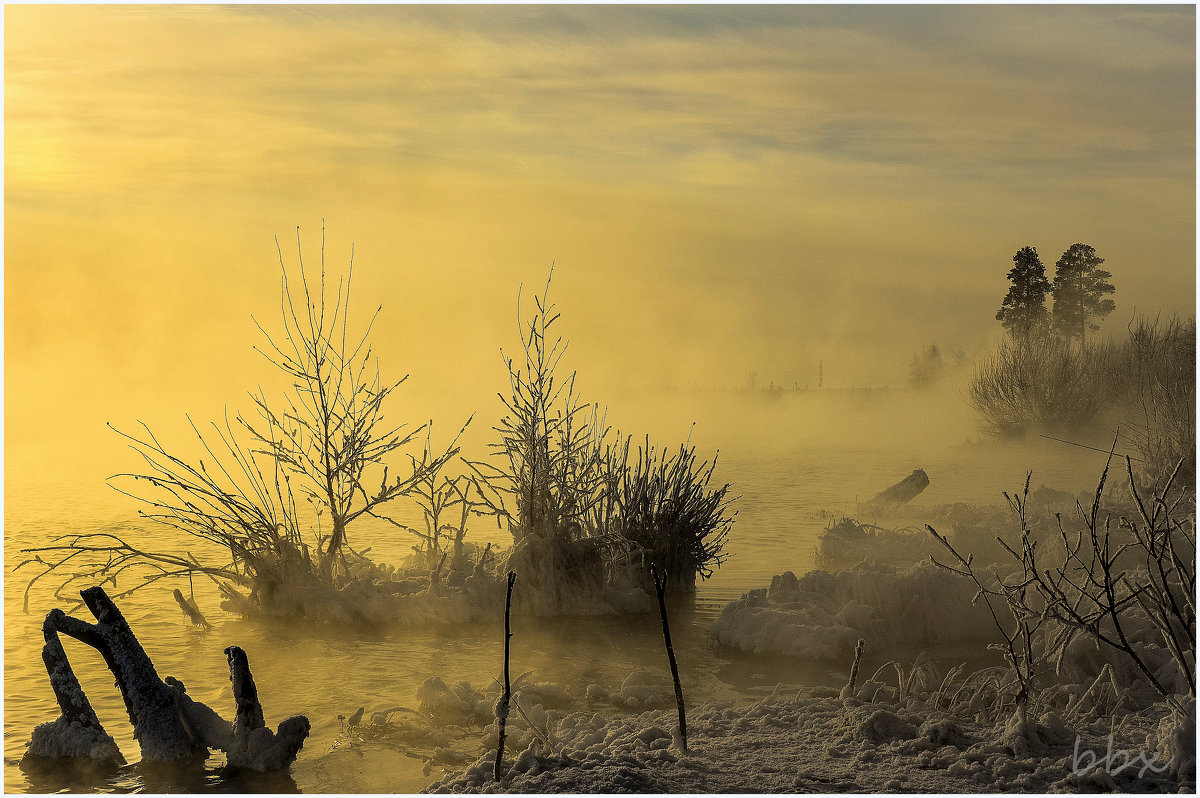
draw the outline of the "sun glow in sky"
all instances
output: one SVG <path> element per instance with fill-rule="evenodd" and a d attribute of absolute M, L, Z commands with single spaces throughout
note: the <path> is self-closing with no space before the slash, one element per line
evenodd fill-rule
<path fill-rule="evenodd" d="M 5 376 L 7 469 L 74 468 L 80 451 L 110 452 L 119 446 L 103 422 L 172 424 L 186 412 L 212 419 L 265 379 L 251 314 L 270 326 L 278 314 L 277 234 L 291 263 L 299 224 L 307 259 L 316 258 L 324 218 L 330 265 L 346 264 L 353 242 L 359 318 L 383 305 L 374 338 L 387 373 L 411 373 L 412 412 L 451 427 L 476 408 L 490 425 L 505 379 L 497 349 L 514 347 L 517 286 L 540 286 L 555 261 L 554 292 L 587 398 L 631 407 L 654 398 L 663 418 L 691 419 L 713 387 L 741 385 L 750 371 L 782 383 L 814 383 L 821 362 L 827 385 L 901 385 L 914 350 L 931 341 L 981 356 L 992 342 L 1013 252 L 1034 244 L 1049 268 L 1072 242 L 1095 245 L 1118 289 L 1110 330 L 1121 330 L 1133 312 L 1190 311 L 1195 303 L 1195 18 L 1188 6 L 642 7 L 7 6 L 5 12 Z"/>

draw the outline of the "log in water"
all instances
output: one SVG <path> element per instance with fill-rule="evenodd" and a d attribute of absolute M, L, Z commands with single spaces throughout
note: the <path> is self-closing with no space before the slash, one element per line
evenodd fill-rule
<path fill-rule="evenodd" d="M 870 512 L 879 512 L 897 508 L 909 502 L 927 488 L 931 481 L 923 469 L 915 469 L 909 476 L 879 493 L 863 506 L 863 511 Z"/>

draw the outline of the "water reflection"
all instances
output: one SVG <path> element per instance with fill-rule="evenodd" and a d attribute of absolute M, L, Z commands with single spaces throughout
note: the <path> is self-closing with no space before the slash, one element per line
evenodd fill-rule
<path fill-rule="evenodd" d="M 86 762 L 23 762 L 18 765 L 27 778 L 26 791 L 34 793 L 79 792 L 148 793 L 249 793 L 290 794 L 302 792 L 291 773 L 263 773 L 226 767 L 220 757 L 211 757 L 208 763 L 201 765 L 177 766 L 141 762 L 115 769 L 100 769 Z"/>

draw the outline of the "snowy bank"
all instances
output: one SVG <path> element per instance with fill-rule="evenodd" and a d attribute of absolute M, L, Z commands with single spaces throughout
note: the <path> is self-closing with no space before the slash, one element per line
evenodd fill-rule
<path fill-rule="evenodd" d="M 774 653 L 847 663 L 858 639 L 865 639 L 874 650 L 885 650 L 904 644 L 926 644 L 940 641 L 991 640 L 996 633 L 985 607 L 970 604 L 975 592 L 970 583 L 926 561 L 903 571 L 891 566 L 864 562 L 848 570 L 836 572 L 813 571 L 799 578 L 790 571 L 773 578 L 771 587 L 753 590 L 725 606 L 710 630 L 719 643 L 754 653 Z"/>
<path fill-rule="evenodd" d="M 684 752 L 674 734 L 674 709 L 649 711 L 636 715 L 607 716 L 586 712 L 547 715 L 545 731 L 506 759 L 502 781 L 493 780 L 495 750 L 487 751 L 461 773 L 430 784 L 428 792 L 593 793 L 610 792 L 705 793 L 822 792 L 1031 792 L 1182 791 L 1194 789 L 1194 758 L 1191 782 L 1181 782 L 1161 765 L 1167 757 L 1155 750 L 1160 738 L 1176 740 L 1177 728 L 1145 719 L 1114 741 L 1113 756 L 1104 761 L 1110 727 L 1106 718 L 1070 729 L 1054 716 L 1045 716 L 1018 735 L 1025 745 L 1016 745 L 1011 725 L 966 722 L 935 711 L 919 696 L 900 701 L 864 701 L 867 685 L 856 696 L 845 698 L 773 695 L 751 706 L 709 703 L 688 710 L 689 748 Z M 1114 756 L 1119 748 L 1134 757 L 1147 753 L 1135 766 L 1119 769 Z M 1194 716 L 1189 739 L 1194 748 Z M 1143 769 L 1147 758 L 1155 767 Z"/>

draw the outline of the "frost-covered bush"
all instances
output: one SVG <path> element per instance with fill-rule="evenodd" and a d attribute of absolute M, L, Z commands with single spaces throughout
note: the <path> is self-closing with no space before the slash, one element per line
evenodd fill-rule
<path fill-rule="evenodd" d="M 650 610 L 647 567 L 654 562 L 669 575 L 669 585 L 675 590 L 693 590 L 697 576 L 706 577 L 721 561 L 725 537 L 734 517 L 729 513 L 728 486 L 710 487 L 715 463 L 699 462 L 694 447 L 686 443 L 675 453 L 651 447 L 648 440 L 631 458 L 631 439 L 613 435 L 597 405 L 584 403 L 577 392 L 575 372 L 563 379 L 558 367 L 568 344 L 553 329 L 559 315 L 549 300 L 549 279 L 528 320 L 521 318 L 521 354 L 518 359 L 503 357 L 511 390 L 501 395 L 505 413 L 494 429 L 498 435 L 491 462 L 470 462 L 481 489 L 481 502 L 498 517 L 506 520 L 515 542 L 507 567 L 521 574 L 521 587 L 514 599 L 541 614 Z"/>
<path fill-rule="evenodd" d="M 1109 379 L 1113 350 L 1107 346 L 1091 344 L 1081 349 L 1050 333 L 1020 340 L 1006 338 L 992 355 L 978 366 L 968 386 L 968 398 L 989 431 L 1004 438 L 1039 430 L 1071 431 L 1095 423 L 1113 395 L 1113 386 Z"/>
<path fill-rule="evenodd" d="M 1194 483 L 1196 448 L 1196 318 L 1173 316 L 1166 320 L 1135 317 L 1129 325 L 1128 337 L 1118 343 L 1089 344 L 1081 348 L 1048 332 L 1025 339 L 1005 339 L 994 353 L 978 367 L 968 386 L 968 398 L 989 431 L 1005 438 L 1045 430 L 1075 431 L 1097 427 L 1098 423 L 1112 421 L 1122 429 L 1122 438 L 1135 450 L 1138 473 L 1149 484 L 1161 484 L 1181 460 L 1180 488 Z"/>
<path fill-rule="evenodd" d="M 1148 485 L 1159 485 L 1182 463 L 1176 484 L 1179 489 L 1194 489 L 1196 470 L 1196 326 L 1194 317 L 1182 319 L 1174 316 L 1165 321 L 1136 318 L 1130 325 L 1128 339 L 1117 355 L 1114 367 L 1115 379 L 1121 387 L 1119 402 L 1123 435 L 1137 452 L 1137 474 Z"/>
<path fill-rule="evenodd" d="M 1001 705 L 1013 707 L 1013 733 L 1036 748 L 1037 741 L 1025 734 L 1035 708 L 1053 706 L 1067 692 L 1066 710 L 1080 718 L 1102 699 L 1112 708 L 1147 709 L 1156 699 L 1173 717 L 1183 717 L 1195 700 L 1195 569 L 1196 547 L 1194 504 L 1187 494 L 1168 502 L 1169 480 L 1150 504 L 1141 499 L 1131 461 L 1126 457 L 1128 488 L 1137 512 L 1117 520 L 1101 510 L 1111 462 L 1104 468 L 1089 511 L 1081 504 L 1074 530 L 1058 518 L 1059 546 L 1042 546 L 1029 525 L 1029 477 L 1022 495 L 1006 495 L 1017 518 L 1020 536 L 1012 543 L 1001 541 L 1008 557 L 1003 566 L 984 571 L 932 527 L 927 528 L 950 555 L 936 564 L 977 590 L 979 602 L 986 607 L 1010 673 L 1006 689 L 996 689 Z M 1062 681 L 1075 681 L 1099 673 L 1085 690 L 1074 693 Z"/>
<path fill-rule="evenodd" d="M 729 484 L 710 488 L 717 461 L 698 463 L 695 446 L 684 444 L 674 453 L 652 447 L 648 440 L 639 449 L 635 460 L 630 462 L 630 445 L 627 439 L 617 455 L 610 449 L 607 464 L 609 475 L 607 490 L 615 494 L 616 511 L 610 521 L 611 527 L 642 562 L 654 563 L 666 577 L 668 589 L 685 592 L 694 591 L 697 577 L 707 578 L 725 558 L 724 545 L 737 512 L 730 513 Z M 641 587 L 649 588 L 644 567 L 639 570 Z"/>

